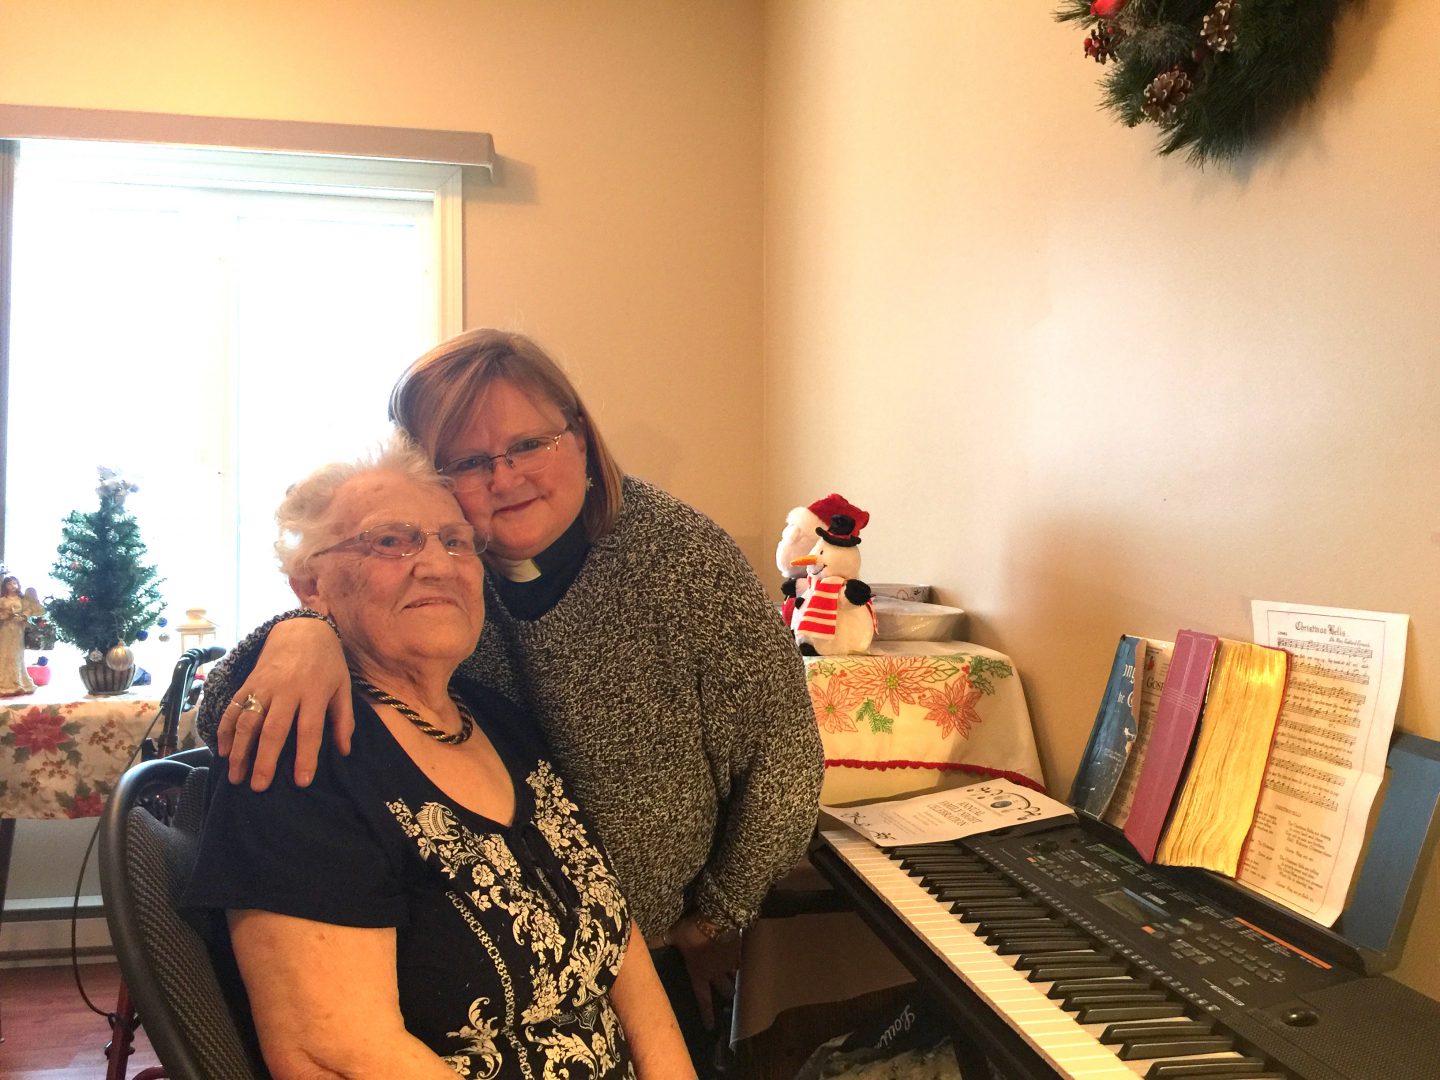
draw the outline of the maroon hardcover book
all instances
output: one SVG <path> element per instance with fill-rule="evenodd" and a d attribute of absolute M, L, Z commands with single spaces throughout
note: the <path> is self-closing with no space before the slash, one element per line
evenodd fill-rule
<path fill-rule="evenodd" d="M 1146 861 L 1153 861 L 1160 838 L 1181 780 L 1195 735 L 1218 645 L 1218 637 L 1182 629 L 1176 636 L 1172 658 L 1156 713 L 1148 750 L 1138 781 L 1131 811 L 1124 828 L 1126 837 Z"/>

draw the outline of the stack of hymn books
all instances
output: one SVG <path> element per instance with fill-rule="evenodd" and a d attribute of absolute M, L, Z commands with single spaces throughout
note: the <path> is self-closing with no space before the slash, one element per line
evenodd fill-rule
<path fill-rule="evenodd" d="M 1288 655 L 1280 649 L 1227 640 L 1189 630 L 1178 633 L 1174 644 L 1126 635 L 1120 640 L 1100 708 L 1069 799 L 1076 808 L 1121 829 L 1143 858 L 1165 864 L 1203 867 L 1234 878 L 1254 819 L 1285 688 Z"/>

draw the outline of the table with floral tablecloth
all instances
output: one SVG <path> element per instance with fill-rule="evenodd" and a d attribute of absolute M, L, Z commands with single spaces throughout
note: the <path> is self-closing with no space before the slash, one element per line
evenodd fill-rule
<path fill-rule="evenodd" d="M 1044 783 L 1020 678 L 1008 656 L 969 642 L 876 641 L 868 654 L 806 658 L 807 680 L 825 750 L 827 772 L 822 801 L 833 804 L 918 790 L 938 783 L 998 776 L 1042 790 Z"/>
<path fill-rule="evenodd" d="M 78 686 L 51 686 L 26 696 L 0 699 L 0 817 L 48 820 L 99 816 L 105 800 L 159 711 L 159 687 L 140 687 L 124 694 L 104 697 L 81 697 Z"/>
<path fill-rule="evenodd" d="M 86 697 L 77 677 L 39 688 L 34 694 L 0 699 L 0 904 L 3 904 L 15 818 L 48 820 L 99 816 L 114 785 L 157 716 L 162 686 L 144 686 L 116 696 Z"/>
<path fill-rule="evenodd" d="M 875 641 L 868 654 L 806 658 L 807 679 L 828 765 L 821 800 L 832 805 L 899 796 L 1000 776 L 1043 791 L 1044 783 L 1020 678 L 1008 656 L 969 642 Z M 780 884 L 791 899 L 771 897 L 771 906 L 785 915 L 760 919 L 745 932 L 732 1032 L 733 1040 L 747 1039 L 767 1029 L 781 1012 L 796 1007 L 855 1000 L 911 980 L 909 973 L 853 912 L 837 911 L 824 903 L 805 913 L 805 894 L 830 888 L 807 863 Z"/>

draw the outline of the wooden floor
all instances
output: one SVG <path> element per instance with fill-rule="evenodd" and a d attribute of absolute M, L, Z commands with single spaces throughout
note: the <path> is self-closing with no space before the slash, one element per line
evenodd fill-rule
<path fill-rule="evenodd" d="M 0 1006 L 3 1010 L 3 1041 L 0 1045 L 0 1080 L 104 1080 L 107 1068 L 104 1050 L 111 1037 L 107 1019 L 92 1012 L 80 997 L 70 966 L 58 967 L 0 969 Z M 87 993 L 97 1006 L 108 1011 L 114 1009 L 119 982 L 118 966 L 112 963 L 81 965 L 81 974 Z M 135 1051 L 126 1070 L 127 1078 L 158 1062 L 142 1030 L 137 1037 Z"/>
<path fill-rule="evenodd" d="M 108 1063 L 103 1053 L 110 1038 L 108 1021 L 87 1009 L 76 988 L 70 966 L 59 967 L 0 969 L 0 1004 L 3 1008 L 3 1041 L 0 1045 L 0 1080 L 104 1080 Z M 830 1037 L 844 1033 L 856 1016 L 855 1001 L 832 1006 L 806 1008 L 783 1013 L 772 1028 L 742 1046 L 728 1073 L 729 1080 L 790 1080 L 814 1048 Z M 86 992 L 98 1007 L 113 1010 L 119 983 L 118 966 L 112 963 L 81 965 Z M 125 1074 L 127 1078 L 159 1062 L 141 1030 Z M 881 1012 L 902 1000 L 906 987 L 869 996 L 862 1003 Z"/>

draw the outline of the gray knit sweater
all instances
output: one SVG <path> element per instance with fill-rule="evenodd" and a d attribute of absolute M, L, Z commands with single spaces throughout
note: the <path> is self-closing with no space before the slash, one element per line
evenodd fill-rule
<path fill-rule="evenodd" d="M 643 932 L 658 934 L 691 907 L 725 927 L 750 923 L 768 887 L 800 858 L 816 819 L 824 759 L 801 662 L 790 637 L 745 559 L 728 535 L 703 514 L 640 480 L 626 478 L 624 508 L 613 532 L 595 541 L 578 576 L 559 603 L 533 622 L 513 617 L 487 582 L 485 627 L 476 652 L 460 666 L 463 674 L 495 687 L 533 710 L 577 799 L 596 823 Z M 249 638 L 212 673 L 200 721 L 201 732 L 212 732 L 232 688 L 231 665 L 254 663 Z"/>

